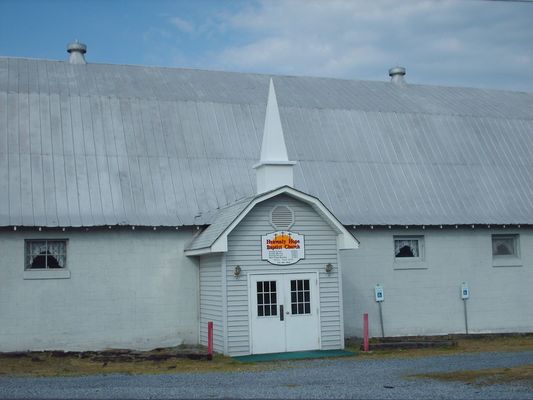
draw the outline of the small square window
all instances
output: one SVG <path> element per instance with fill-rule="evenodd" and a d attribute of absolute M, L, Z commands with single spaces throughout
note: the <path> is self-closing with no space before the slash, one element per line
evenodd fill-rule
<path fill-rule="evenodd" d="M 424 240 L 423 236 L 394 236 L 394 251 L 395 259 L 418 260 L 422 260 L 424 257 Z"/>
<path fill-rule="evenodd" d="M 492 251 L 493 257 L 519 257 L 519 248 L 518 241 L 519 235 L 492 235 Z"/>
<path fill-rule="evenodd" d="M 25 270 L 47 270 L 52 269 L 57 270 L 66 268 L 66 240 L 26 240 L 25 253 Z"/>

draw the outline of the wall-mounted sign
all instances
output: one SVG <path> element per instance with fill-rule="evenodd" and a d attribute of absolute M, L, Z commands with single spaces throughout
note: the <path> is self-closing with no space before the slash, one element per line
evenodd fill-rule
<path fill-rule="evenodd" d="M 275 265 L 287 265 L 296 263 L 301 259 L 305 258 L 305 251 L 304 236 L 293 232 L 285 231 L 278 231 L 267 234 L 261 237 L 262 241 L 262 259 L 267 261 Z"/>

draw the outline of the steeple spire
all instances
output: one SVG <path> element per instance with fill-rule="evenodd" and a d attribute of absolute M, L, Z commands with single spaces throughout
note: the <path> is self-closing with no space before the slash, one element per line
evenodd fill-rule
<path fill-rule="evenodd" d="M 295 162 L 289 161 L 277 101 L 273 80 L 270 79 L 269 91 L 265 119 L 263 138 L 261 150 L 261 155 L 259 164 L 255 165 L 257 182 L 257 193 L 259 194 L 286 185 L 293 186 L 293 167 Z"/>

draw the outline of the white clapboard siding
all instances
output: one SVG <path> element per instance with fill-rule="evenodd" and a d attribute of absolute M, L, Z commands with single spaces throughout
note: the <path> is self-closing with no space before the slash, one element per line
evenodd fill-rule
<path fill-rule="evenodd" d="M 336 233 L 328 223 L 307 204 L 286 195 L 282 195 L 258 204 L 241 222 L 228 237 L 228 252 L 226 256 L 228 353 L 233 356 L 250 353 L 250 339 L 248 285 L 247 275 L 251 273 L 273 273 L 307 271 L 319 271 L 321 334 L 321 349 L 337 349 L 343 347 L 343 337 L 341 325 Z M 289 266 L 276 266 L 261 260 L 261 235 L 275 231 L 269 222 L 270 211 L 277 204 L 287 204 L 295 213 L 295 222 L 290 231 L 305 235 L 305 258 L 297 263 Z M 241 277 L 234 277 L 233 272 L 236 265 L 240 265 L 242 269 Z M 329 262 L 335 267 L 329 275 L 325 271 L 325 266 Z"/>
<path fill-rule="evenodd" d="M 213 336 L 214 350 L 221 353 L 224 352 L 223 306 L 222 299 L 222 255 L 207 255 L 200 258 L 200 344 L 208 346 L 208 322 L 212 321 L 214 325 Z"/>

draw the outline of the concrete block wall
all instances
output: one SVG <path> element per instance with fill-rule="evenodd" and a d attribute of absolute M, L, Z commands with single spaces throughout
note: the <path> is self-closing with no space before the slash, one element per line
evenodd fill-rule
<path fill-rule="evenodd" d="M 491 229 L 479 227 L 475 228 L 397 229 L 353 230 L 354 235 L 361 241 L 360 249 L 342 252 L 345 337 L 355 336 L 362 337 L 362 313 L 369 312 L 370 336 L 380 336 L 379 310 L 374 298 L 374 286 L 379 283 L 384 287 L 385 300 L 382 305 L 385 336 L 417 335 L 435 335 L 453 333 L 465 333 L 465 325 L 463 303 L 460 297 L 460 284 L 467 281 L 471 292 L 467 305 L 469 333 L 533 332 L 533 230 L 528 228 L 514 229 Z M 520 246 L 520 259 L 511 266 L 496 266 L 492 256 L 492 234 L 519 234 Z M 424 237 L 425 247 L 424 262 L 394 262 L 394 235 L 420 235 Z"/>
<path fill-rule="evenodd" d="M 0 239 L 0 351 L 59 349 L 64 350 L 95 350 L 109 348 L 149 349 L 162 346 L 171 346 L 183 343 L 198 343 L 198 271 L 197 260 L 183 256 L 183 248 L 192 236 L 192 230 L 149 230 L 125 228 L 109 229 L 100 229 L 39 232 L 35 230 L 1 231 Z M 67 266 L 71 277 L 66 279 L 29 279 L 24 270 L 25 239 L 50 239 L 55 238 L 67 239 Z"/>

